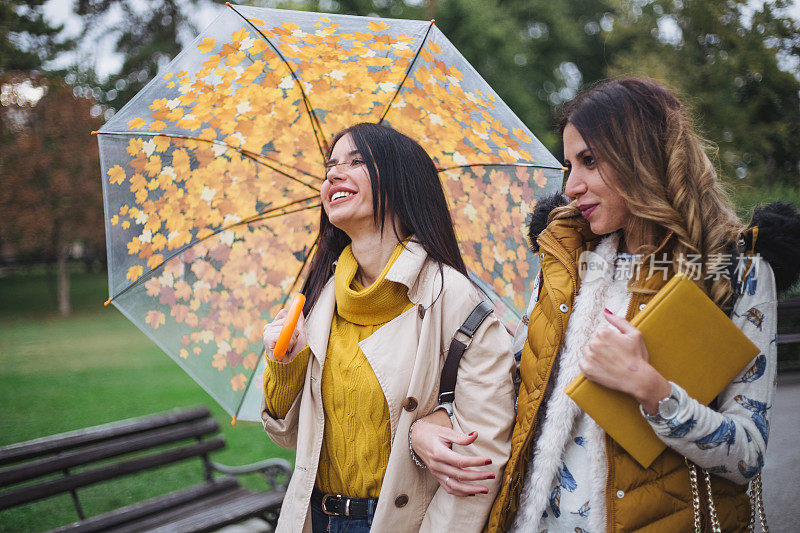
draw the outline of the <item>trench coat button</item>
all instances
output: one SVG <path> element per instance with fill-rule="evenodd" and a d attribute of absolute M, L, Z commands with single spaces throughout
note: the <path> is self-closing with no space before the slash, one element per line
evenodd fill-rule
<path fill-rule="evenodd" d="M 401 508 L 405 506 L 408 502 L 409 498 L 406 494 L 401 494 L 396 498 L 394 503 L 396 507 Z"/>
<path fill-rule="evenodd" d="M 540 253 L 539 257 L 540 259 L 544 259 L 545 255 L 544 253 Z"/>
<path fill-rule="evenodd" d="M 643 303 L 639 305 L 638 308 L 640 311 L 645 309 L 646 305 L 647 304 Z"/>
<path fill-rule="evenodd" d="M 566 313 L 569 311 L 569 307 L 565 304 L 563 303 L 559 305 L 559 309 L 562 313 Z"/>
<path fill-rule="evenodd" d="M 407 397 L 403 403 L 403 407 L 405 410 L 410 412 L 416 410 L 416 409 L 418 405 L 418 401 L 413 397 Z"/>
<path fill-rule="evenodd" d="M 616 493 L 617 498 L 621 499 L 623 498 L 625 494 L 624 491 L 620 490 L 619 489 Z"/>
<path fill-rule="evenodd" d="M 425 315 L 425 307 L 421 304 L 419 304 L 418 307 L 418 315 L 420 319 L 423 319 Z"/>
<path fill-rule="evenodd" d="M 541 395 L 541 391 L 538 389 L 537 389 L 533 391 L 532 395 L 535 401 L 539 399 Z"/>

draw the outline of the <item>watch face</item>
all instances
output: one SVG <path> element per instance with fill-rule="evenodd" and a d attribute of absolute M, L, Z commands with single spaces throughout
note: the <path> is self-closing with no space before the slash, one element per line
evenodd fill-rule
<path fill-rule="evenodd" d="M 678 408 L 678 399 L 673 396 L 671 396 L 666 399 L 659 402 L 658 407 L 658 413 L 660 417 L 666 420 L 670 420 L 674 418 L 677 414 Z"/>

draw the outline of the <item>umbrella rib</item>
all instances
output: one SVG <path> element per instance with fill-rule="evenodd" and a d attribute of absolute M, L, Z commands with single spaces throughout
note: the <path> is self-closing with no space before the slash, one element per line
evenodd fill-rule
<path fill-rule="evenodd" d="M 263 159 L 270 161 L 274 161 L 274 160 L 253 153 L 247 150 L 241 150 L 240 153 L 246 157 L 269 168 L 282 175 L 305 186 L 317 192 L 321 192 L 319 188 L 309 184 L 285 172 L 262 160 Z M 320 179 L 318 177 L 293 167 L 288 167 L 300 172 L 305 175 L 316 179 Z M 277 162 L 275 163 L 282 164 Z"/>
<path fill-rule="evenodd" d="M 318 207 L 322 204 L 316 204 L 305 206 L 301 208 L 276 214 L 275 211 L 281 210 L 293 205 L 317 198 L 316 196 L 312 196 L 281 205 L 259 214 L 251 216 L 236 223 L 223 227 L 219 228 L 210 234 L 196 241 L 186 245 L 177 250 L 164 260 L 121 291 L 115 295 L 111 296 L 106 303 L 109 303 L 151 278 L 152 273 L 165 264 L 188 249 L 222 232 L 235 227 L 249 223 L 294 213 Z"/>
<path fill-rule="evenodd" d="M 437 168 L 437 172 L 443 172 L 456 169 L 480 166 L 510 166 L 514 167 L 537 168 L 557 170 L 565 171 L 566 169 L 562 166 L 557 167 L 540 165 L 528 163 L 511 163 L 499 162 L 495 163 L 491 162 L 485 163 L 476 163 L 461 165 L 457 165 L 444 168 Z"/>
<path fill-rule="evenodd" d="M 290 214 L 319 207 L 322 205 L 320 204 L 314 204 L 279 213 L 273 213 L 274 209 L 263 214 L 253 216 L 236 224 L 229 226 L 229 228 L 248 223 L 271 219 Z M 297 201 L 292 203 L 298 203 Z M 287 204 L 288 206 L 293 204 Z"/>
<path fill-rule="evenodd" d="M 386 106 L 377 124 L 382 124 L 391 107 L 392 104 L 399 94 L 406 80 L 409 76 L 431 31 L 434 25 L 434 20 L 431 20 L 424 37 L 423 38 L 420 45 L 407 69 L 394 94 Z"/>
<path fill-rule="evenodd" d="M 165 137 L 190 140 L 215 144 L 235 151 L 263 165 L 288 178 L 314 190 L 319 192 L 319 188 L 309 184 L 266 161 L 289 168 L 311 178 L 319 179 L 318 177 L 311 174 L 300 169 L 287 165 L 268 157 L 255 154 L 251 151 L 234 147 L 221 141 L 181 135 L 146 132 L 136 132 L 135 134 L 130 132 L 106 131 L 98 131 L 97 134 L 102 135 L 110 135 L 125 136 L 138 135 L 161 136 Z"/>
<path fill-rule="evenodd" d="M 327 142 L 322 131 L 322 127 L 299 78 L 288 61 L 278 49 L 266 35 L 248 19 L 243 15 L 231 4 L 227 2 L 225 3 L 254 30 L 259 34 L 272 49 L 289 70 L 290 74 L 297 84 L 302 96 L 303 103 L 309 118 L 321 156 L 324 158 L 327 153 Z"/>

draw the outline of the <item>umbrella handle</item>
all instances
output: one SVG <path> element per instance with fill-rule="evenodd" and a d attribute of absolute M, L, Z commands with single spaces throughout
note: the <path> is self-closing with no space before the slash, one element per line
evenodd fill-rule
<path fill-rule="evenodd" d="M 285 354 L 305 303 L 305 296 L 302 294 L 296 294 L 291 303 L 284 323 L 273 351 L 273 357 L 277 360 L 282 360 Z"/>

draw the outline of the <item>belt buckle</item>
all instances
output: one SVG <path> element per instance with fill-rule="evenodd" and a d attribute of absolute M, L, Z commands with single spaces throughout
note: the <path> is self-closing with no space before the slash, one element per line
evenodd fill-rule
<path fill-rule="evenodd" d="M 332 516 L 342 516 L 338 513 L 327 510 L 326 505 L 328 498 L 342 498 L 341 494 L 335 494 L 325 493 L 321 501 L 321 508 L 323 512 L 327 515 Z M 349 516 L 349 504 L 350 502 L 348 497 L 345 504 L 345 512 L 344 516 Z"/>

